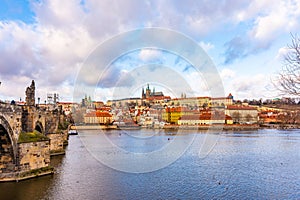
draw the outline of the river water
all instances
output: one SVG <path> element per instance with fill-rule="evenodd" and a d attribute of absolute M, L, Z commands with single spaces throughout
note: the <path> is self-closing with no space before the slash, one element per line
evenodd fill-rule
<path fill-rule="evenodd" d="M 20 199 L 24 200 L 47 199 L 190 199 L 300 199 L 300 130 L 263 130 L 248 132 L 227 132 L 219 134 L 208 134 L 194 131 L 172 132 L 144 130 L 128 131 L 81 131 L 78 136 L 70 136 L 68 145 L 66 149 L 66 155 L 53 157 L 51 163 L 56 169 L 55 174 L 19 182 L 0 183 L 0 199 Z M 199 156 L 199 149 L 207 142 L 208 135 L 213 135 L 217 142 L 212 142 L 209 147 L 214 147 L 204 156 Z M 174 147 L 168 149 L 168 145 Z"/>

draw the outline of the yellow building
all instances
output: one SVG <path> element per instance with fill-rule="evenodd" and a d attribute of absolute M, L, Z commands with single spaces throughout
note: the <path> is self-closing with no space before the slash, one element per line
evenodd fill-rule
<path fill-rule="evenodd" d="M 178 120 L 183 116 L 187 116 L 197 114 L 195 113 L 199 113 L 198 111 L 194 111 L 190 110 L 185 107 L 167 107 L 163 113 L 162 114 L 162 120 L 163 120 L 169 123 L 174 124 L 178 124 Z"/>
<path fill-rule="evenodd" d="M 207 107 L 210 101 L 210 97 L 190 97 L 188 98 L 176 98 L 169 101 L 168 105 L 171 106 L 197 106 L 201 107 L 206 105 Z"/>
<path fill-rule="evenodd" d="M 94 111 L 86 114 L 85 114 L 84 118 L 84 122 L 87 124 L 111 124 L 113 121 L 112 115 L 111 114 L 107 112 Z"/>
<path fill-rule="evenodd" d="M 234 104 L 233 103 L 233 99 L 228 97 L 219 97 L 217 98 L 211 98 L 209 103 L 210 107 L 226 106 Z"/>
<path fill-rule="evenodd" d="M 258 111 L 256 107 L 244 106 L 228 105 L 225 110 L 225 114 L 230 116 L 232 117 L 234 122 L 237 123 L 245 124 L 248 123 L 253 124 L 258 122 Z"/>

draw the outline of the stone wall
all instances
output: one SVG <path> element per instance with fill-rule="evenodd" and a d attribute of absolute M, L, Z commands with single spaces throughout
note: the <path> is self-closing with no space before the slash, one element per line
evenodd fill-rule
<path fill-rule="evenodd" d="M 5 133 L 3 129 L 0 129 L 0 173 L 5 173 L 14 171 L 15 163 L 14 165 L 13 158 L 13 150 L 12 145 L 10 141 L 9 137 L 7 133 Z"/>
<path fill-rule="evenodd" d="M 23 143 L 19 143 L 17 149 L 18 156 L 15 164 L 10 162 L 11 164 L 10 166 L 6 165 L 1 167 L 6 167 L 1 169 L 0 178 L 0 182 L 5 181 L 17 181 L 53 173 L 53 169 L 50 165 L 50 141 L 49 140 L 45 141 L 31 142 Z"/>
<path fill-rule="evenodd" d="M 50 163 L 50 141 L 41 141 L 37 142 L 20 143 L 18 146 L 19 163 L 18 170 L 20 172 L 28 171 L 41 168 L 48 167 Z"/>
<path fill-rule="evenodd" d="M 64 146 L 64 142 L 66 138 L 66 135 L 62 132 L 60 133 L 55 133 L 47 134 L 47 136 L 50 140 L 50 151 L 51 155 L 59 154 L 63 154 L 65 153 Z"/>
<path fill-rule="evenodd" d="M 8 130 L 5 130 L 9 132 L 8 128 L 10 127 L 10 128 L 12 132 L 10 132 L 12 141 L 15 145 L 19 134 L 22 130 L 22 121 L 21 123 L 22 117 L 22 109 L 20 106 L 4 104 L 0 104 L 0 116 L 4 118 L 5 119 L 0 120 L 0 124 L 1 124 Z"/>

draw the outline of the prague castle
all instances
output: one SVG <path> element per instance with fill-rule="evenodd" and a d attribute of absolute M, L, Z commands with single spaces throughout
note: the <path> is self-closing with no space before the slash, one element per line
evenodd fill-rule
<path fill-rule="evenodd" d="M 145 92 L 143 87 L 142 92 L 142 99 L 148 99 L 152 97 L 164 97 L 164 96 L 163 92 L 155 92 L 155 88 L 154 86 L 152 93 L 149 86 L 149 84 L 147 84 L 147 87 Z"/>

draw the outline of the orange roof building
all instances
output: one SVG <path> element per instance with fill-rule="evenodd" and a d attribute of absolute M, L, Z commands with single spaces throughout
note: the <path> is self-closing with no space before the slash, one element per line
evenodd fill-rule
<path fill-rule="evenodd" d="M 113 119 L 112 115 L 108 112 L 104 111 L 103 112 L 99 111 L 95 111 L 85 114 L 84 118 L 84 122 L 87 124 L 109 124 L 113 123 Z"/>

